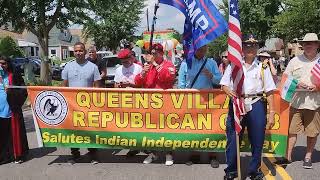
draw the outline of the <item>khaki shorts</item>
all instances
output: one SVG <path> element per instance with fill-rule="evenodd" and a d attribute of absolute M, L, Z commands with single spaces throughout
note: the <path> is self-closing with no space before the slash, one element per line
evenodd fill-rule
<path fill-rule="evenodd" d="M 290 122 L 289 127 L 289 134 L 297 134 L 304 133 L 306 136 L 311 137 L 315 137 L 319 134 L 320 130 L 320 108 L 316 109 L 318 110 L 297 109 L 291 107 L 290 109 L 289 118 Z"/>

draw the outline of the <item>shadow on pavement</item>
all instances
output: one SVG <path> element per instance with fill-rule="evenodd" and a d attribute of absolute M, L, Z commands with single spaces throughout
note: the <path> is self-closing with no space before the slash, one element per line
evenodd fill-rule
<path fill-rule="evenodd" d="M 103 149 L 99 149 L 98 153 L 98 157 L 99 163 L 119 163 L 119 164 L 123 163 L 142 164 L 143 161 L 148 155 L 142 152 L 132 157 L 127 157 L 125 153 L 122 153 L 123 150 L 115 150 Z M 188 160 L 190 152 L 174 152 L 173 154 L 174 160 L 174 164 L 185 164 Z M 242 177 L 246 177 L 247 173 L 248 166 L 251 158 L 251 156 L 244 156 L 246 157 L 241 157 L 241 161 Z M 71 154 L 67 154 L 63 155 L 60 155 L 55 159 L 48 165 L 55 164 L 63 164 L 68 163 L 68 160 L 71 156 Z M 76 162 L 80 164 L 83 163 L 91 163 L 87 152 L 89 152 L 85 149 L 80 151 L 86 153 L 82 153 L 81 158 Z M 201 152 L 200 157 L 201 162 L 198 164 L 206 164 L 210 167 L 210 163 L 209 159 L 208 154 L 209 153 Z M 165 160 L 165 152 L 159 152 L 159 159 L 151 163 L 154 164 L 164 164 Z M 225 165 L 225 153 L 215 153 L 218 161 L 220 162 L 220 165 Z"/>
<path fill-rule="evenodd" d="M 27 159 L 27 161 L 29 161 L 33 159 L 40 158 L 41 158 L 47 155 L 56 151 L 58 149 L 56 148 L 33 148 L 35 149 L 30 149 L 29 152 Z"/>

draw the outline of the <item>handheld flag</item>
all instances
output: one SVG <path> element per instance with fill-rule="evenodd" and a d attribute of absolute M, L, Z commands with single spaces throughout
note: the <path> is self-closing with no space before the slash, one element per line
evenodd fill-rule
<path fill-rule="evenodd" d="M 217 9 L 211 0 L 159 0 L 160 3 L 169 5 L 175 7 L 182 12 L 185 16 L 185 22 L 183 38 L 184 50 L 187 55 L 187 61 L 188 67 L 191 67 L 192 61 L 191 61 L 195 51 L 201 47 L 208 44 L 220 36 L 224 34 L 227 30 L 227 23 L 224 18 Z"/>
<path fill-rule="evenodd" d="M 319 84 L 320 80 L 320 60 L 319 58 L 316 64 L 315 64 L 311 71 L 311 73 L 314 79 L 316 80 L 317 84 Z"/>
<path fill-rule="evenodd" d="M 235 131 L 239 134 L 242 129 L 241 124 L 242 117 L 240 116 L 245 114 L 244 102 L 242 98 L 240 98 L 242 94 L 243 90 L 244 75 L 242 67 L 242 36 L 240 24 L 240 19 L 238 5 L 238 0 L 230 0 L 229 9 L 229 22 L 228 45 L 228 59 L 230 60 L 232 69 L 232 74 L 233 88 L 239 98 L 233 98 L 233 105 L 235 124 Z"/>
<path fill-rule="evenodd" d="M 288 102 L 291 102 L 296 89 L 298 84 L 298 80 L 294 79 L 293 77 L 283 73 L 280 85 L 281 97 L 283 99 Z"/>

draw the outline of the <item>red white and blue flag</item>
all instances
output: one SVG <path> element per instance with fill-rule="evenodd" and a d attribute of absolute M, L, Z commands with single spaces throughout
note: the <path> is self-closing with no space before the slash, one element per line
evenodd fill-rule
<path fill-rule="evenodd" d="M 201 47 L 208 44 L 220 36 L 224 34 L 227 30 L 227 22 L 215 6 L 212 0 L 159 0 L 160 3 L 169 5 L 175 7 L 181 11 L 185 16 L 185 21 L 183 38 L 184 50 L 187 56 L 187 61 L 188 67 L 191 67 L 192 62 L 192 58 L 196 50 Z"/>
<path fill-rule="evenodd" d="M 312 69 L 311 72 L 314 78 L 317 82 L 320 82 L 320 57 L 317 62 Z"/>
<path fill-rule="evenodd" d="M 239 97 L 233 97 L 233 107 L 235 123 L 235 131 L 239 134 L 242 129 L 241 123 L 242 115 L 246 114 L 243 99 L 240 97 L 243 93 L 244 74 L 242 67 L 242 36 L 240 24 L 240 20 L 238 4 L 238 0 L 230 0 L 229 5 L 229 16 L 228 51 L 228 58 L 231 62 L 232 72 L 231 76 L 233 83 L 233 89 Z"/>

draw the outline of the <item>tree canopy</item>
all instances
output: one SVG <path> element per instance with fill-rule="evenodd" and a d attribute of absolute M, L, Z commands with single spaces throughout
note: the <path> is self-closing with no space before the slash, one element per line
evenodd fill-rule
<path fill-rule="evenodd" d="M 282 4 L 283 10 L 275 18 L 275 23 L 271 26 L 275 36 L 278 36 L 286 40 L 291 40 L 295 38 L 302 38 L 306 33 L 311 32 L 317 33 L 319 36 L 320 32 L 320 0 L 282 0 Z"/>
<path fill-rule="evenodd" d="M 101 0 L 96 2 L 92 4 L 95 11 L 95 17 L 87 21 L 84 25 L 84 32 L 85 37 L 93 39 L 95 43 L 98 48 L 107 47 L 112 49 L 116 49 L 119 45 L 119 41 L 122 39 L 131 39 L 135 31 L 135 29 L 138 25 L 140 21 L 140 15 L 144 6 L 144 0 L 125 0 L 127 1 L 119 0 Z"/>

